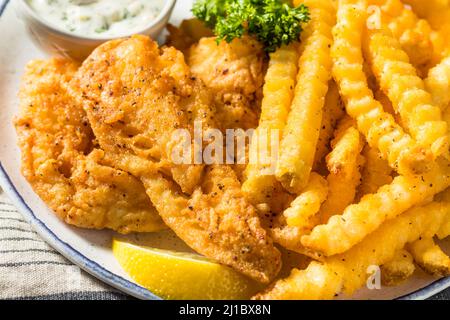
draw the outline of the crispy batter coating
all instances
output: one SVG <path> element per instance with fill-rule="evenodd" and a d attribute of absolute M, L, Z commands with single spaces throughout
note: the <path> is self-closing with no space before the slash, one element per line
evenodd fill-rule
<path fill-rule="evenodd" d="M 244 129 L 249 135 L 257 125 L 259 119 L 262 99 L 262 90 L 266 65 L 265 55 L 259 42 L 252 38 L 246 36 L 234 40 L 230 43 L 223 41 L 218 45 L 215 37 L 206 37 L 199 38 L 197 43 L 191 46 L 185 56 L 193 75 L 201 80 L 213 95 L 214 103 L 216 110 L 216 125 L 225 134 L 227 129 Z M 245 153 L 247 157 L 245 163 L 237 163 L 232 166 L 237 174 L 240 181 L 244 181 L 244 171 L 248 162 L 250 138 L 245 140 L 246 148 Z M 202 30 L 195 27 L 198 21 L 185 22 L 188 27 L 186 32 L 191 33 L 191 28 L 202 34 Z M 239 138 L 234 138 L 237 146 Z"/>
<path fill-rule="evenodd" d="M 93 135 L 83 108 L 72 99 L 67 91 L 68 84 L 78 66 L 71 61 L 58 59 L 54 59 L 47 61 L 34 61 L 29 64 L 22 82 L 20 93 L 20 114 L 15 123 L 22 155 L 22 172 L 35 191 L 65 222 L 79 227 L 100 229 L 109 228 L 122 233 L 137 232 L 148 232 L 163 229 L 164 225 L 145 193 L 145 189 L 139 181 L 126 172 L 112 168 L 103 158 L 103 153 L 99 150 L 93 150 Z"/>
<path fill-rule="evenodd" d="M 262 282 L 268 282 L 277 274 L 281 266 L 280 254 L 260 224 L 256 211 L 247 201 L 240 190 L 240 184 L 232 169 L 227 166 L 209 166 L 202 177 L 203 167 L 190 164 L 177 165 L 170 160 L 171 136 L 176 129 L 182 128 L 192 132 L 195 120 L 201 121 L 201 130 L 214 126 L 214 115 L 210 93 L 190 72 L 180 52 L 172 48 L 158 48 L 157 44 L 145 36 L 134 36 L 130 38 L 109 42 L 97 48 L 81 67 L 77 75 L 78 97 L 83 100 L 94 132 L 101 146 L 115 159 L 114 164 L 130 171 L 141 179 L 149 196 L 165 223 L 182 239 L 197 252 L 231 266 L 245 274 Z M 148 170 L 133 170 L 133 161 L 120 161 L 123 154 L 128 154 L 140 161 L 151 161 Z M 181 190 L 193 190 L 190 195 Z M 168 178 L 171 172 L 173 179 Z"/>
<path fill-rule="evenodd" d="M 218 45 L 215 37 L 203 38 L 190 49 L 188 61 L 192 74 L 202 80 L 213 94 L 216 106 L 217 123 L 223 129 L 241 128 L 245 129 L 254 128 L 258 125 L 264 80 L 265 62 L 265 55 L 259 42 L 252 38 L 245 36 L 230 43 L 223 41 Z"/>
<path fill-rule="evenodd" d="M 142 178 L 148 194 L 159 211 L 164 220 L 177 234 L 183 240 L 195 250 L 207 256 L 229 265 L 237 270 L 262 282 L 268 282 L 277 274 L 281 267 L 280 254 L 273 246 L 264 229 L 260 227 L 260 222 L 253 207 L 247 202 L 240 189 L 240 185 L 231 168 L 227 166 L 218 165 L 207 167 L 201 190 L 197 189 L 189 199 L 177 193 L 175 186 L 160 175 Z"/>
<path fill-rule="evenodd" d="M 201 119 L 200 130 L 213 119 L 212 109 L 210 105 L 210 96 L 200 83 L 191 79 L 188 66 L 184 62 L 183 54 L 172 48 L 164 48 L 160 50 L 155 42 L 146 41 L 137 36 L 127 41 L 117 40 L 106 43 L 84 62 L 73 82 L 78 100 L 83 104 L 95 134 L 102 148 L 108 153 L 125 158 L 131 158 L 130 162 L 146 163 L 145 171 L 165 170 L 175 180 L 183 192 L 191 193 L 201 180 L 203 165 L 174 165 L 172 159 L 179 141 L 173 138 L 173 131 L 179 129 L 186 130 L 193 138 L 194 134 L 194 120 Z M 140 172 L 130 172 L 139 176 Z"/>

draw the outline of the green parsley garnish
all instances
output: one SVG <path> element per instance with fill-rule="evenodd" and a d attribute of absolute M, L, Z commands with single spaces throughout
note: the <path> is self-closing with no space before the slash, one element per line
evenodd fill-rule
<path fill-rule="evenodd" d="M 193 6 L 192 11 L 195 16 L 213 30 L 219 42 L 223 40 L 230 42 L 235 38 L 239 38 L 246 34 L 253 36 L 264 45 L 266 52 L 272 52 L 283 45 L 299 40 L 300 33 L 302 32 L 302 24 L 310 21 L 309 10 L 305 5 L 301 5 L 295 8 L 281 0 L 196 0 Z"/>

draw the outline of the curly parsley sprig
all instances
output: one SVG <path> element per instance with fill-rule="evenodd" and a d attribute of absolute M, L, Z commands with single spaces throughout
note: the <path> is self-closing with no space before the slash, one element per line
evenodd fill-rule
<path fill-rule="evenodd" d="M 294 8 L 288 4 L 281 0 L 196 0 L 193 6 L 192 11 L 195 16 L 209 27 L 213 29 L 217 37 L 218 42 L 224 40 L 230 43 L 234 38 L 239 38 L 246 34 L 252 35 L 263 44 L 267 52 L 272 52 L 283 45 L 288 44 L 299 39 L 300 34 L 302 31 L 302 24 L 310 21 L 309 10 L 304 4 Z"/>

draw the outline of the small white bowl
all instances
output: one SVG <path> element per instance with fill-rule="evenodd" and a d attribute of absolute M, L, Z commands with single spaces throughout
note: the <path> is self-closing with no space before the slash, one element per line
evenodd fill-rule
<path fill-rule="evenodd" d="M 167 24 L 175 4 L 177 0 L 165 0 L 165 4 L 162 10 L 156 19 L 149 22 L 149 24 L 137 32 L 125 32 L 121 35 L 113 38 L 109 37 L 85 37 L 74 34 L 50 24 L 42 17 L 37 14 L 30 6 L 26 0 L 15 0 L 17 15 L 24 21 L 26 28 L 32 39 L 40 48 L 51 55 L 59 55 L 81 61 L 85 59 L 96 47 L 107 41 L 118 38 L 130 36 L 137 33 L 147 35 L 156 40 Z"/>

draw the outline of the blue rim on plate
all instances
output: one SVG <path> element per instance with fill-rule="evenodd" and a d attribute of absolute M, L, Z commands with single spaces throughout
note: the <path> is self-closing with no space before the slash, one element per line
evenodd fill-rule
<path fill-rule="evenodd" d="M 37 218 L 32 210 L 19 193 L 13 184 L 0 161 L 0 185 L 10 198 L 19 211 L 41 237 L 50 245 L 66 258 L 87 272 L 99 279 L 116 288 L 137 298 L 155 300 L 160 300 L 161 298 L 155 295 L 146 289 L 117 275 L 110 272 L 75 249 L 67 243 L 63 241 L 54 234 L 52 230 L 45 225 L 41 220 Z"/>
<path fill-rule="evenodd" d="M 25 219 L 34 227 L 36 231 L 45 241 L 66 258 L 90 274 L 104 282 L 120 290 L 137 298 L 152 300 L 161 300 L 161 298 L 152 293 L 148 290 L 105 269 L 97 263 L 88 258 L 68 244 L 56 236 L 34 213 L 24 200 L 13 184 L 0 160 L 0 185 L 8 195 Z M 450 277 L 438 280 L 423 288 L 398 298 L 401 300 L 421 300 L 426 299 L 450 287 Z M 10 0 L 4 0 L 0 7 L 0 18 L 10 2 Z"/>

